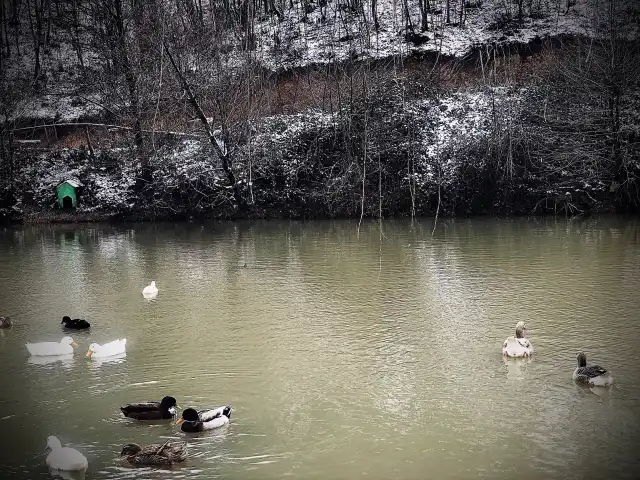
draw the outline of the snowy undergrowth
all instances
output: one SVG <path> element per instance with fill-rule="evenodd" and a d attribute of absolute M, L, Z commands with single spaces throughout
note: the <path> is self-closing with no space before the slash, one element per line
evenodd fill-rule
<path fill-rule="evenodd" d="M 80 191 L 81 201 L 78 207 L 79 212 L 89 212 L 98 210 L 114 212 L 119 212 L 129 207 L 130 189 L 135 182 L 135 169 L 128 163 L 126 154 L 119 159 L 116 152 L 96 152 L 93 158 L 84 150 L 64 149 L 40 154 L 25 161 L 26 166 L 17 175 L 16 183 L 23 186 L 17 193 L 17 204 L 28 205 L 45 209 L 53 208 L 57 203 L 56 186 L 66 180 L 78 180 L 82 185 Z"/>
<path fill-rule="evenodd" d="M 367 125 L 368 134 L 364 135 L 360 103 L 349 106 L 356 113 L 352 115 L 311 110 L 298 114 L 266 117 L 251 125 L 252 137 L 239 136 L 231 148 L 231 160 L 236 181 L 252 212 L 271 212 L 276 215 L 324 216 L 360 214 L 363 183 L 366 191 L 364 206 L 367 214 L 378 215 L 378 187 L 383 189 L 382 204 L 385 214 L 408 214 L 414 204 L 417 214 L 433 214 L 442 192 L 443 212 L 488 212 L 504 195 L 496 193 L 500 188 L 511 188 L 522 212 L 528 212 L 541 198 L 558 196 L 554 182 L 566 189 L 581 179 L 559 171 L 554 177 L 546 172 L 550 165 L 540 165 L 525 152 L 528 174 L 510 176 L 509 169 L 523 162 L 518 156 L 516 145 L 544 135 L 534 123 L 527 123 L 526 116 L 534 88 L 525 89 L 489 88 L 463 90 L 438 96 L 399 102 L 393 90 L 379 97 L 370 105 L 373 122 Z M 68 150 L 40 155 L 19 173 L 18 206 L 30 204 L 45 210 L 55 207 L 55 185 L 71 176 L 84 182 L 80 210 L 103 211 L 133 215 L 210 215 L 223 217 L 233 214 L 235 199 L 228 179 L 207 138 L 185 140 L 159 146 L 150 160 L 151 177 L 147 196 L 135 185 L 141 169 L 133 149 L 125 149 L 96 152 L 95 159 L 83 151 Z M 496 205 L 511 212 L 512 205 Z M 510 154 L 507 140 L 514 145 Z"/>
<path fill-rule="evenodd" d="M 437 101 L 419 101 L 408 108 L 428 109 L 432 124 L 428 128 L 420 131 L 420 147 L 416 150 L 418 161 L 424 168 L 424 174 L 416 173 L 413 178 L 420 185 L 436 181 L 446 184 L 455 181 L 461 164 L 481 167 L 485 159 L 467 155 L 467 153 L 485 144 L 488 138 L 494 138 L 502 132 L 520 128 L 519 118 L 522 112 L 524 89 L 488 88 L 480 91 L 475 90 L 455 92 Z"/>
<path fill-rule="evenodd" d="M 303 175 L 324 179 L 325 174 L 317 171 L 322 162 L 316 159 L 334 154 L 325 150 L 327 139 L 334 139 L 340 124 L 340 117 L 316 109 L 299 114 L 267 117 L 254 125 L 255 134 L 250 140 L 236 147 L 233 158 L 236 177 L 248 194 L 250 189 L 259 197 L 263 195 L 287 196 Z M 55 186 L 67 179 L 78 179 L 83 183 L 81 211 L 106 210 L 116 212 L 132 211 L 142 206 L 131 192 L 140 170 L 135 164 L 135 151 L 125 148 L 106 151 L 96 151 L 93 158 L 84 150 L 64 150 L 40 154 L 30 160 L 18 175 L 22 187 L 17 201 L 21 205 L 31 204 L 43 208 L 52 208 L 56 201 Z M 487 97 L 479 92 L 460 92 L 436 101 L 417 101 L 407 104 L 403 112 L 389 112 L 388 125 L 381 127 L 393 134 L 393 122 L 401 122 L 410 117 L 417 127 L 413 148 L 421 171 L 414 180 L 424 183 L 434 182 L 432 170 L 434 164 L 442 161 L 454 169 L 456 164 L 455 150 L 473 138 L 480 138 L 487 134 L 491 111 Z M 168 194 L 167 203 L 200 192 L 201 196 L 222 195 L 229 197 L 228 182 L 212 149 L 206 139 L 191 139 L 160 147 L 150 160 L 154 191 Z M 276 176 L 284 183 L 274 190 L 270 190 Z M 399 142 L 405 145 L 409 140 L 400 137 Z"/>

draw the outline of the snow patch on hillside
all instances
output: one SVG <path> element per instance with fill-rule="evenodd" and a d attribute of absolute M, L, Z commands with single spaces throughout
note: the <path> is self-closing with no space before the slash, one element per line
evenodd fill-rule
<path fill-rule="evenodd" d="M 421 33 L 421 14 L 418 2 L 408 2 L 408 19 L 403 1 L 395 0 L 377 0 L 379 30 L 375 31 L 370 0 L 364 0 L 362 10 L 355 12 L 345 7 L 345 3 L 339 0 L 328 0 L 323 8 L 311 2 L 312 11 L 305 13 L 303 6 L 294 4 L 294 8 L 286 10 L 282 22 L 275 16 L 262 21 L 256 28 L 258 39 L 257 59 L 271 69 L 305 66 L 310 63 L 323 64 L 354 58 L 381 58 L 420 52 L 430 52 L 455 57 L 463 57 L 477 46 L 513 42 L 525 42 L 560 34 L 596 36 L 601 23 L 608 21 L 609 5 L 599 0 L 577 0 L 568 9 L 566 0 L 554 0 L 537 3 L 537 8 L 531 6 L 520 21 L 515 5 L 499 1 L 489 0 L 474 2 L 480 8 L 466 8 L 462 24 L 458 23 L 462 0 L 450 0 L 450 23 L 446 23 L 446 1 L 438 0 L 430 2 L 434 13 L 428 15 L 428 30 Z M 415 33 L 419 34 L 417 43 L 406 38 L 408 24 L 412 25 Z M 636 27 L 626 33 L 631 38 L 637 38 L 638 32 Z"/>

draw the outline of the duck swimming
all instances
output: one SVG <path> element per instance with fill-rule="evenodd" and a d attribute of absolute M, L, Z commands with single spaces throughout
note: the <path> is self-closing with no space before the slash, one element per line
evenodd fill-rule
<path fill-rule="evenodd" d="M 215 409 L 203 410 L 197 411 L 191 408 L 185 409 L 176 424 L 181 424 L 181 430 L 185 432 L 199 432 L 218 428 L 229 423 L 232 408 L 229 406 L 222 406 Z"/>
<path fill-rule="evenodd" d="M 175 398 L 170 396 L 165 396 L 160 402 L 154 401 L 132 403 L 120 408 L 125 417 L 141 420 L 156 420 L 171 419 L 175 417 L 177 413 L 177 403 Z"/>
<path fill-rule="evenodd" d="M 167 442 L 163 444 L 154 444 L 143 446 L 134 443 L 125 445 L 120 454 L 129 464 L 137 466 L 146 466 L 150 465 L 169 466 L 175 463 L 183 462 L 187 457 L 187 446 L 186 442 L 176 444 Z"/>
<path fill-rule="evenodd" d="M 523 321 L 519 321 L 516 326 L 516 333 L 515 337 L 511 336 L 507 338 L 503 344 L 502 354 L 508 357 L 512 357 L 516 358 L 521 357 L 528 357 L 534 352 L 534 348 L 529 340 L 525 338 L 526 326 Z"/>
<path fill-rule="evenodd" d="M 157 295 L 158 291 L 155 281 L 151 281 L 151 284 L 147 286 L 142 290 L 142 294 L 145 296 L 153 296 Z"/>
<path fill-rule="evenodd" d="M 120 339 L 101 345 L 96 343 L 92 343 L 89 347 L 87 352 L 86 357 L 97 358 L 102 358 L 111 356 L 121 354 L 126 352 L 126 338 L 124 339 Z"/>
<path fill-rule="evenodd" d="M 608 370 L 598 365 L 587 365 L 586 356 L 583 351 L 577 354 L 577 361 L 578 365 L 574 371 L 573 376 L 574 381 L 575 381 L 593 386 L 607 386 L 613 384 L 613 378 Z"/>
<path fill-rule="evenodd" d="M 59 342 L 50 342 L 30 343 L 24 344 L 32 356 L 53 356 L 73 354 L 73 346 L 79 346 L 70 336 L 65 336 Z"/>
<path fill-rule="evenodd" d="M 90 323 L 83 319 L 72 319 L 68 316 L 64 316 L 62 319 L 61 324 L 64 324 L 64 328 L 73 329 L 86 329 L 90 328 Z"/>
<path fill-rule="evenodd" d="M 46 459 L 46 463 L 51 469 L 65 471 L 73 471 L 86 470 L 88 466 L 88 462 L 85 456 L 75 449 L 68 447 L 62 447 L 60 440 L 55 436 L 49 436 L 47 439 L 47 448 L 50 452 Z"/>
<path fill-rule="evenodd" d="M 11 318 L 7 316 L 0 316 L 0 328 L 8 328 L 12 327 L 13 324 Z"/>

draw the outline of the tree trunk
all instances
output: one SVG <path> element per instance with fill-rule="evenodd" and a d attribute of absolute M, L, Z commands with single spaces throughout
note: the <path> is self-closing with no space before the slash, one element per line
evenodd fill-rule
<path fill-rule="evenodd" d="M 40 56 L 41 58 L 42 28 L 42 16 L 40 0 L 34 0 L 34 7 L 33 16 L 32 16 L 30 0 L 27 0 L 27 6 L 29 22 L 34 48 L 34 79 L 37 81 L 40 76 L 41 64 Z"/>
<path fill-rule="evenodd" d="M 13 8 L 12 13 L 12 24 L 14 33 L 14 37 L 16 48 L 16 54 L 20 55 L 19 37 L 20 25 L 20 17 L 19 13 L 20 7 L 20 0 L 13 0 L 12 4 Z M 29 8 L 28 5 L 27 3 L 27 8 Z"/>
<path fill-rule="evenodd" d="M 221 166 L 227 177 L 230 187 L 232 188 L 234 199 L 239 210 L 243 211 L 246 207 L 246 203 L 242 195 L 234 173 L 233 173 L 229 149 L 228 151 L 227 142 L 221 146 L 215 136 L 208 121 L 193 92 L 189 84 L 176 63 L 165 41 L 164 47 L 168 57 L 178 78 L 178 79 L 187 95 L 189 103 L 193 109 L 201 123 L 211 144 L 221 161 Z M 223 134 L 227 130 L 223 120 L 222 124 Z M 214 100 L 220 105 L 218 97 Z M 228 134 L 225 134 L 225 140 L 228 140 Z"/>
<path fill-rule="evenodd" d="M 7 27 L 8 19 L 5 6 L 5 2 L 3 0 L 0 4 L 0 67 L 0 71 L 3 71 L 2 59 L 4 55 L 2 51 L 6 49 L 6 56 L 9 57 L 10 55 L 10 44 Z"/>
<path fill-rule="evenodd" d="M 51 18 L 52 20 L 51 4 L 50 0 L 46 0 L 47 5 L 47 25 L 45 38 L 44 43 L 44 44 L 47 49 L 50 45 L 51 31 Z M 45 0 L 43 0 L 43 6 L 42 10 L 44 11 L 44 2 Z"/>
<path fill-rule="evenodd" d="M 415 29 L 414 28 L 411 20 L 410 11 L 408 5 L 408 0 L 403 0 L 403 4 L 405 13 L 405 26 L 412 32 L 410 33 L 415 33 Z"/>
<path fill-rule="evenodd" d="M 377 0 L 371 0 L 371 10 L 374 23 L 374 28 L 377 33 L 379 30 L 379 22 L 377 14 Z"/>
<path fill-rule="evenodd" d="M 137 86 L 137 76 L 132 67 L 130 60 L 126 42 L 126 30 L 123 15 L 121 0 L 115 0 L 115 12 L 116 30 L 118 35 L 119 63 L 121 64 L 129 95 L 130 111 L 134 119 L 134 132 L 135 144 L 139 152 L 143 146 L 143 138 L 142 134 Z M 143 177 L 145 172 L 145 167 L 143 164 Z"/>
<path fill-rule="evenodd" d="M 84 68 L 83 55 L 79 32 L 79 18 L 77 4 L 77 0 L 72 0 L 72 11 L 73 31 L 72 42 L 78 58 L 80 64 L 82 68 Z"/>
<path fill-rule="evenodd" d="M 419 9 L 421 14 L 421 32 L 428 31 L 428 16 L 430 8 L 428 0 L 418 0 Z"/>

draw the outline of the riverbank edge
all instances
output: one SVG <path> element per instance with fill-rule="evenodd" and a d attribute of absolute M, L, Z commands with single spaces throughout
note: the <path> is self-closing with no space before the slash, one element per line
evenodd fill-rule
<path fill-rule="evenodd" d="M 62 211 L 55 209 L 39 209 L 32 204 L 29 209 L 6 212 L 12 208 L 8 205 L 4 216 L 0 215 L 0 225 L 48 225 L 57 224 L 134 223 L 210 221 L 275 220 L 314 220 L 357 219 L 361 218 L 359 209 L 346 208 L 333 214 L 321 204 L 316 213 L 312 211 L 317 205 L 309 198 L 299 198 L 291 202 L 268 201 L 260 205 L 243 205 L 239 208 L 229 204 L 218 211 L 207 210 L 201 211 L 150 212 L 146 207 L 124 211 L 98 210 L 99 206 L 94 204 L 91 211 Z M 620 197 L 607 188 L 595 200 L 592 196 L 579 194 L 579 201 L 572 204 L 559 193 L 551 194 L 550 188 L 554 189 L 579 192 L 579 181 L 574 185 L 539 185 L 532 190 L 523 180 L 507 187 L 513 191 L 508 202 L 501 201 L 495 191 L 493 198 L 486 198 L 467 212 L 443 210 L 446 202 L 441 203 L 438 194 L 437 207 L 431 194 L 415 201 L 422 204 L 413 215 L 404 205 L 385 205 L 382 220 L 409 218 L 465 218 L 494 217 L 498 218 L 545 217 L 570 218 L 606 214 L 625 215 L 640 214 L 640 207 L 621 201 Z M 490 44 L 483 47 L 500 50 L 502 56 L 519 55 L 522 62 L 547 50 L 562 49 L 573 42 L 584 40 L 584 35 L 560 33 L 523 41 L 513 41 Z M 444 57 L 439 60 L 469 67 L 476 63 L 481 47 L 472 48 L 464 57 Z M 426 53 L 411 52 L 405 59 L 413 62 L 438 61 Z M 375 210 L 368 199 L 362 219 L 378 219 Z M 298 73 L 312 69 L 314 65 L 297 68 Z M 286 77 L 292 75 L 291 71 L 278 73 Z M 455 195 L 460 192 L 451 191 Z"/>
<path fill-rule="evenodd" d="M 42 210 L 0 219 L 0 225 L 7 226 L 17 225 L 30 226 L 40 226 L 82 224 L 126 224 L 135 223 L 142 224 L 168 222 L 187 223 L 198 221 L 245 221 L 268 220 L 313 221 L 344 220 L 359 220 L 360 216 L 335 215 L 337 216 L 317 215 L 287 215 L 276 212 L 251 212 L 241 215 L 216 215 L 212 213 L 190 213 L 156 215 L 108 212 L 61 212 L 53 210 Z M 497 211 L 464 215 L 438 215 L 438 219 L 511 218 L 521 218 L 525 217 L 578 219 L 592 216 L 609 215 L 637 216 L 640 212 L 627 209 L 615 209 L 610 206 L 605 208 L 596 208 L 584 211 L 570 213 L 564 210 L 555 212 L 543 211 L 527 213 L 523 212 L 513 212 L 509 213 Z M 412 216 L 405 214 L 382 216 L 382 221 L 405 219 Z M 436 219 L 436 215 L 417 215 L 413 218 L 428 219 Z M 376 216 L 364 215 L 363 220 L 379 220 Z"/>

